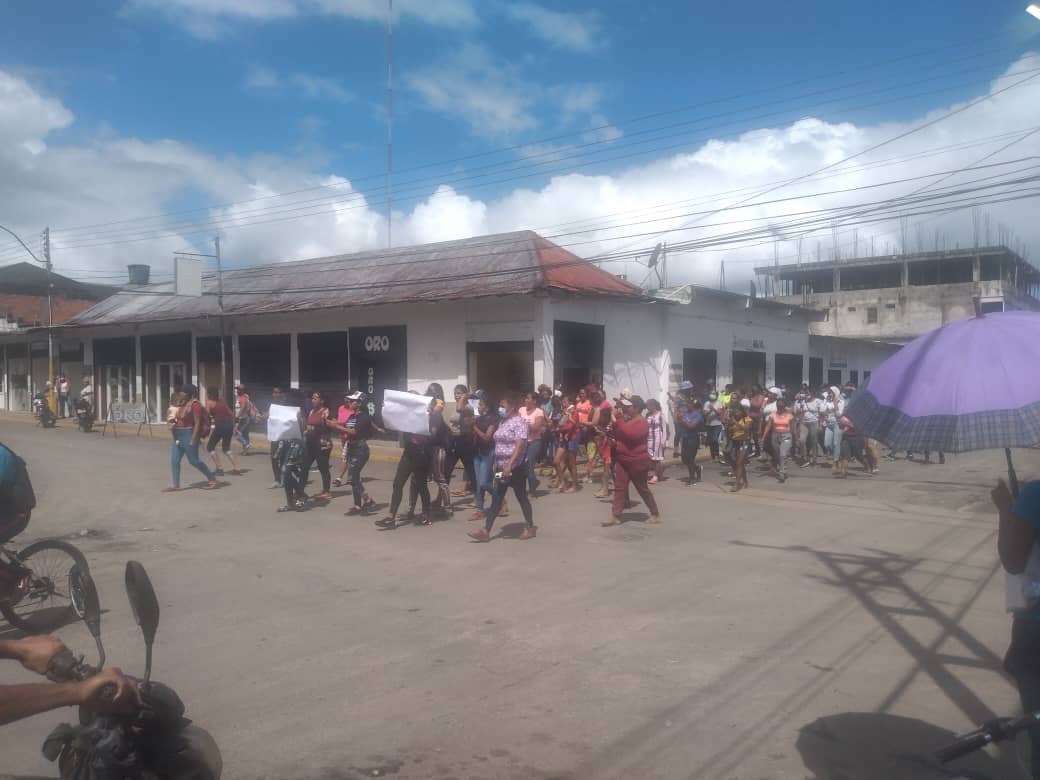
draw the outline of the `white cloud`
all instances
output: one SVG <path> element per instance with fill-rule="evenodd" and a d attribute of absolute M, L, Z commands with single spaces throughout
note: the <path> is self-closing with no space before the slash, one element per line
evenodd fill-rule
<path fill-rule="evenodd" d="M 261 66 L 254 66 L 247 72 L 244 84 L 247 90 L 260 93 L 277 94 L 287 94 L 308 99 L 345 103 L 353 101 L 355 96 L 337 81 L 331 78 L 299 72 L 282 75 L 272 68 Z"/>
<path fill-rule="evenodd" d="M 407 76 L 407 84 L 419 94 L 430 109 L 463 119 L 470 127 L 474 134 L 482 137 L 499 138 L 537 127 L 538 123 L 533 114 L 533 109 L 538 97 L 537 87 L 523 81 L 512 71 L 495 63 L 484 46 L 466 45 L 453 55 L 435 65 Z"/>
<path fill-rule="evenodd" d="M 553 10 L 532 2 L 515 2 L 506 7 L 506 12 L 513 20 L 526 25 L 534 36 L 558 48 L 584 52 L 591 51 L 604 47 L 607 43 L 600 14 L 593 12 L 564 12 Z"/>
<path fill-rule="evenodd" d="M 54 229 L 56 267 L 95 268 L 121 275 L 126 262 L 147 262 L 167 270 L 171 250 L 203 246 L 216 229 L 221 233 L 230 265 L 379 248 L 386 239 L 381 193 L 358 194 L 347 171 L 315 170 L 311 163 L 279 155 L 224 159 L 175 140 L 126 138 L 111 130 L 87 143 L 53 141 L 52 133 L 74 121 L 66 107 L 18 77 L 0 71 L 0 209 L 6 224 L 28 238 L 48 224 Z M 671 245 L 751 227 L 774 226 L 780 233 L 787 213 L 864 203 L 911 192 L 928 179 L 834 195 L 828 191 L 868 186 L 967 166 L 1036 124 L 1035 106 L 1040 104 L 1040 79 L 876 151 L 821 178 L 791 185 L 747 205 L 697 220 L 690 213 L 730 206 L 776 182 L 788 180 L 904 132 L 927 118 L 877 124 L 834 123 L 812 118 L 706 142 L 681 154 L 667 154 L 597 175 L 574 172 L 559 174 L 540 187 L 515 189 L 491 200 L 434 179 L 420 203 L 401 199 L 393 222 L 396 245 L 527 228 L 538 229 L 587 258 L 624 249 L 647 250 L 664 238 Z M 754 264 L 772 260 L 772 243 L 757 247 L 707 248 L 692 254 L 669 254 L 671 281 L 715 282 L 722 259 L 733 289 L 742 289 Z M 238 204 L 170 219 L 235 219 L 239 225 L 206 226 L 198 237 L 186 226 L 174 237 L 128 243 L 108 243 L 142 235 L 161 222 L 127 223 L 72 233 L 59 228 L 144 217 L 163 212 L 190 191 L 207 202 Z M 998 220 L 1040 251 L 1040 228 L 1034 200 L 987 205 L 995 238 Z M 938 229 L 948 245 L 971 245 L 973 223 L 967 210 L 923 222 L 921 233 L 930 247 Z M 860 254 L 867 252 L 873 236 L 877 251 L 898 247 L 901 236 L 897 217 L 875 225 L 858 225 Z M 803 239 L 803 259 L 828 255 L 832 242 L 829 224 Z M 1018 144 L 986 164 L 1040 154 L 1040 134 Z M 787 230 L 779 255 L 793 259 L 798 250 L 798 236 Z M 852 251 L 852 225 L 838 225 L 843 254 Z M 957 175 L 942 186 L 962 185 L 996 170 Z M 0 262 L 20 259 L 12 242 L 0 241 Z M 248 199 L 318 187 L 292 196 L 241 203 Z M 1005 138 L 967 148 L 964 143 L 1000 134 Z M 309 215 L 294 220 L 283 210 L 294 206 Z M 793 202 L 759 205 L 766 199 L 795 196 Z M 621 264 L 607 264 L 608 270 L 625 271 Z M 913 250 L 918 230 L 910 229 Z"/>
<path fill-rule="evenodd" d="M 307 15 L 337 16 L 367 22 L 386 22 L 387 6 L 385 0 L 128 0 L 126 10 L 130 13 L 156 13 L 181 26 L 191 34 L 202 39 L 215 39 L 234 32 L 236 22 L 267 23 Z M 410 20 L 447 27 L 462 27 L 476 24 L 477 17 L 470 0 L 398 0 L 395 4 L 395 16 L 402 21 Z"/>

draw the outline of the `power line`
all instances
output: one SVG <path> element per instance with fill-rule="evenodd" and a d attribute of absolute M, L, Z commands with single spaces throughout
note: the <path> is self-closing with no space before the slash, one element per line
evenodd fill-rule
<path fill-rule="evenodd" d="M 934 54 L 944 53 L 989 40 L 1004 37 L 995 34 L 878 61 L 858 67 L 770 86 L 746 92 L 636 116 L 613 123 L 544 137 L 531 141 L 432 162 L 398 170 L 398 174 L 443 165 L 452 165 L 474 159 L 510 152 L 559 140 L 620 126 L 738 100 L 755 95 L 773 93 L 779 90 L 905 62 Z M 238 201 L 193 208 L 147 216 L 109 222 L 95 223 L 59 228 L 55 232 L 70 232 L 142 220 L 161 219 L 177 215 L 230 207 L 263 200 L 314 191 L 337 186 L 336 184 L 326 184 Z M 981 57 L 991 54 L 1006 54 L 1006 47 L 998 46 L 953 60 L 936 63 L 933 67 L 947 67 L 951 64 Z M 378 179 L 386 175 L 382 172 L 352 179 L 353 182 Z"/>
<path fill-rule="evenodd" d="M 314 199 L 258 208 L 203 221 L 187 221 L 165 225 L 139 228 L 138 232 L 147 231 L 147 235 L 112 242 L 94 243 L 111 236 L 126 236 L 124 229 L 103 230 L 92 234 L 75 236 L 70 239 L 73 243 L 64 245 L 67 249 L 123 243 L 175 235 L 194 235 L 195 233 L 179 233 L 178 228 L 196 228 L 207 231 L 227 222 L 229 227 L 266 224 L 266 220 L 241 223 L 240 220 L 267 214 L 273 215 L 304 211 L 292 219 L 341 212 L 355 207 L 329 209 L 315 205 L 329 206 L 363 201 L 383 188 L 374 188 L 367 193 L 351 189 L 351 193 L 333 194 Z M 634 147 L 685 135 L 685 133 L 674 133 L 628 143 L 619 143 L 603 141 L 590 142 L 575 149 L 611 144 L 610 148 L 601 148 L 561 157 L 558 153 L 544 153 L 553 157 L 541 162 L 529 163 L 512 161 L 486 166 L 491 172 L 458 174 L 455 178 L 432 177 L 406 181 L 403 185 L 416 185 L 409 190 L 413 195 L 402 200 L 410 201 L 429 197 L 428 185 L 432 183 L 455 185 L 486 178 L 495 174 L 534 170 L 534 173 L 492 180 L 476 186 L 485 187 L 546 174 L 560 169 L 559 163 L 613 150 Z M 887 100 L 854 106 L 846 109 L 845 113 L 933 95 L 980 84 L 988 84 L 1008 78 L 1013 78 L 1024 73 L 1020 72 L 1008 76 L 951 85 L 940 89 L 905 95 Z M 700 136 L 663 147 L 652 147 L 625 154 L 590 160 L 582 165 L 569 166 L 562 170 L 575 170 L 584 167 L 681 148 L 697 141 L 708 140 L 711 136 Z M 840 96 L 814 106 L 798 108 L 790 107 L 700 129 L 706 131 L 793 114 L 798 114 L 809 108 L 847 100 L 850 96 Z M 855 97 L 891 91 L 950 77 L 949 72 L 938 76 L 861 93 Z M 746 108 L 708 117 L 704 117 L 678 124 L 686 126 L 710 119 L 750 110 Z M 790 99 L 769 102 L 764 105 L 789 104 Z M 654 128 L 641 132 L 659 132 L 667 128 Z M 355 208 L 367 208 L 369 203 L 363 202 Z M 342 187 L 342 182 L 322 187 Z M 76 230 L 70 228 L 60 232 L 67 234 Z M 535 170 L 548 165 L 548 171 Z M 140 218 L 146 220 L 163 217 Z M 121 223 L 134 222 L 124 219 Z M 203 211 L 208 209 L 196 209 L 191 211 Z"/>

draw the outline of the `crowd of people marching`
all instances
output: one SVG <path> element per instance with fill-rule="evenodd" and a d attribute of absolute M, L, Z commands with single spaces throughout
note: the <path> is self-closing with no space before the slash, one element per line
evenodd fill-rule
<path fill-rule="evenodd" d="M 387 516 L 375 524 L 389 530 L 404 522 L 426 525 L 453 513 L 453 498 L 471 496 L 474 508 L 469 519 L 483 524 L 468 534 L 474 540 L 489 541 L 496 519 L 507 514 L 510 489 L 524 519 L 523 541 L 537 536 L 531 500 L 547 477 L 547 489 L 571 495 L 587 484 L 596 486 L 595 498 L 612 498 L 610 519 L 603 525 L 618 525 L 634 487 L 649 513 L 648 523 L 660 523 L 659 511 L 650 487 L 663 478 L 668 444 L 686 469 L 688 485 L 702 481 L 702 460 L 723 464 L 735 493 L 748 486 L 748 465 L 756 458 L 767 464 L 770 475 L 783 483 L 793 462 L 802 467 L 827 464 L 835 477 L 847 477 L 850 461 L 858 461 L 867 475 L 878 472 L 878 451 L 874 442 L 865 438 L 843 412 L 854 386 L 791 389 L 780 387 L 717 390 L 711 383 L 698 393 L 691 382 L 682 382 L 675 395 L 668 395 L 668 417 L 656 399 L 645 400 L 625 389 L 612 400 L 595 384 L 570 392 L 544 385 L 526 394 L 505 393 L 500 399 L 458 384 L 450 401 L 439 384 L 430 384 L 424 395 L 430 398 L 428 433 L 400 435 L 401 453 L 393 483 Z M 361 474 L 370 457 L 369 439 L 386 433 L 369 414 L 369 398 L 361 391 L 348 391 L 337 405 L 326 394 L 275 387 L 271 403 L 298 409 L 299 435 L 271 442 L 272 488 L 284 490 L 285 504 L 279 511 L 297 511 L 333 500 L 332 487 L 349 483 L 354 497 L 350 514 L 366 515 L 377 506 L 365 489 Z M 209 387 L 204 404 L 193 385 L 186 385 L 173 397 L 167 417 L 173 436 L 170 491 L 180 490 L 180 466 L 184 457 L 205 476 L 207 489 L 219 488 L 225 459 L 232 475 L 242 473 L 231 441 L 238 441 L 244 455 L 251 450 L 250 431 L 263 417 L 242 385 L 238 386 L 233 407 L 220 398 L 218 389 Z M 312 466 L 318 470 L 322 491 L 310 498 L 305 491 Z M 331 457 L 338 438 L 342 459 L 338 475 L 333 479 Z M 213 468 L 199 452 L 204 443 Z M 459 464 L 461 484 L 451 487 Z M 707 458 L 697 457 L 706 446 Z"/>

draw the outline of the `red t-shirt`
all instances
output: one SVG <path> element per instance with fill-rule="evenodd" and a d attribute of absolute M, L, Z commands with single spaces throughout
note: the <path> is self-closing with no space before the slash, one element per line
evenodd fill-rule
<path fill-rule="evenodd" d="M 224 422 L 233 423 L 234 419 L 234 414 L 228 405 L 222 400 L 215 400 L 209 410 L 215 425 Z"/>
<path fill-rule="evenodd" d="M 616 455 L 618 460 L 629 462 L 649 459 L 647 444 L 649 429 L 646 419 L 640 415 L 630 420 L 620 418 L 614 421 L 614 435 L 616 443 Z"/>
<path fill-rule="evenodd" d="M 193 400 L 188 404 L 183 405 L 178 412 L 176 417 L 175 428 L 194 428 L 195 420 L 200 418 L 198 416 L 204 413 L 202 405 L 198 400 Z"/>

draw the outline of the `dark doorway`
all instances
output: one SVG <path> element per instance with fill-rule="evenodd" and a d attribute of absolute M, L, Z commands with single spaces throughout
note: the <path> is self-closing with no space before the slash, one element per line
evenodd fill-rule
<path fill-rule="evenodd" d="M 858 370 L 850 370 L 849 375 L 849 383 L 853 385 L 858 387 L 859 383 L 859 379 Z"/>
<path fill-rule="evenodd" d="M 525 392 L 533 388 L 534 376 L 533 364 L 534 360 L 533 341 L 508 342 L 467 342 L 468 368 L 468 377 L 472 386 L 486 390 L 492 395 L 490 401 L 492 408 L 497 408 L 497 403 L 506 392 Z"/>
<path fill-rule="evenodd" d="M 748 390 L 754 385 L 764 385 L 766 373 L 766 354 L 763 352 L 733 351 L 732 355 L 733 361 L 732 381 L 735 388 Z"/>
<path fill-rule="evenodd" d="M 775 379 L 777 385 L 788 388 L 799 388 L 804 380 L 803 367 L 804 361 L 802 355 L 777 353 L 775 357 Z"/>
<path fill-rule="evenodd" d="M 349 340 L 347 331 L 336 332 L 302 333 L 298 334 L 299 374 L 300 386 L 307 392 L 319 391 L 327 393 L 333 410 L 338 408 L 349 382 L 349 362 L 348 358 Z"/>
<path fill-rule="evenodd" d="M 809 357 L 809 383 L 811 388 L 819 388 L 823 383 L 823 359 L 818 357 Z"/>
<path fill-rule="evenodd" d="M 598 385 L 602 382 L 603 374 L 604 340 L 604 326 L 566 321 L 556 320 L 554 324 L 554 384 L 558 386 L 562 385 L 567 392 L 575 392 L 578 388 L 591 383 Z M 532 375 L 528 384 L 533 381 L 533 354 L 532 357 Z"/>
<path fill-rule="evenodd" d="M 378 327 L 352 328 L 349 332 L 349 346 L 351 385 L 370 395 L 369 412 L 375 419 L 378 425 L 382 425 L 381 410 L 384 389 L 407 390 L 407 347 L 405 326 Z"/>
<path fill-rule="evenodd" d="M 839 369 L 829 369 L 827 373 L 828 378 L 827 380 L 829 386 L 841 386 L 842 382 L 842 371 Z"/>
<path fill-rule="evenodd" d="M 239 336 L 240 380 L 246 387 L 251 399 L 262 411 L 270 404 L 272 388 L 277 385 L 284 389 L 289 387 L 291 351 L 289 334 Z"/>
<path fill-rule="evenodd" d="M 708 382 L 715 386 L 717 379 L 717 351 L 709 349 L 687 348 L 683 350 L 683 379 L 692 383 L 696 393 L 700 394 L 705 388 Z"/>

